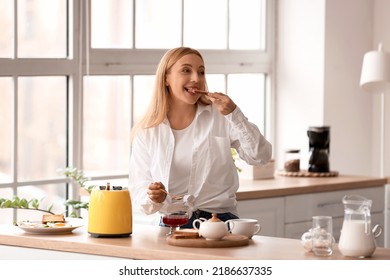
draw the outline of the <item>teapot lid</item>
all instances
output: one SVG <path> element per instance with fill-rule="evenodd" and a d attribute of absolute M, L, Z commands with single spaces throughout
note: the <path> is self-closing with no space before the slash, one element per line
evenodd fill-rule
<path fill-rule="evenodd" d="M 216 213 L 212 213 L 212 218 L 211 218 L 207 221 L 212 222 L 223 222 L 218 218 Z"/>

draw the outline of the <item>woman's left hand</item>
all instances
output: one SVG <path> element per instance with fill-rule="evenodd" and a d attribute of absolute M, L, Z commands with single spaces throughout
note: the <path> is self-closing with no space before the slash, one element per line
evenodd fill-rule
<path fill-rule="evenodd" d="M 221 114 L 226 115 L 231 114 L 229 113 L 233 112 L 236 107 L 236 104 L 226 95 L 222 93 L 219 93 L 215 92 L 213 93 L 209 93 L 207 94 L 207 98 L 215 105 Z"/>

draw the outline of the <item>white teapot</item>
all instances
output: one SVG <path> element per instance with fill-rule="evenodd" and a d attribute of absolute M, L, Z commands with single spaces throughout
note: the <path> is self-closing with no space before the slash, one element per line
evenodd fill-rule
<path fill-rule="evenodd" d="M 204 218 L 197 219 L 193 221 L 193 226 L 194 228 L 199 230 L 199 236 L 203 237 L 207 240 L 219 240 L 221 239 L 229 233 L 228 229 L 227 220 L 226 222 L 222 222 L 217 216 L 217 214 L 213 213 L 212 218 L 208 220 Z M 197 223 L 199 223 L 199 226 L 197 226 Z"/>

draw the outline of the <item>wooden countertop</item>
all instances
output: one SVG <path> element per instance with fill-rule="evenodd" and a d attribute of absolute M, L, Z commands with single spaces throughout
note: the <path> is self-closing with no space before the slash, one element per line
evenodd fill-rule
<path fill-rule="evenodd" d="M 299 240 L 261 236 L 254 236 L 248 246 L 229 248 L 192 248 L 172 246 L 166 243 L 165 228 L 136 224 L 133 227 L 133 235 L 129 238 L 92 238 L 86 231 L 86 226 L 76 229 L 72 234 L 58 235 L 43 235 L 29 234 L 18 228 L 10 225 L 0 225 L 0 245 L 4 245 L 88 254 L 134 259 L 289 259 L 297 259 L 301 260 L 310 259 L 347 259 L 341 255 L 336 246 L 333 256 L 322 258 L 318 258 L 309 253 L 305 252 Z M 241 180 L 240 187 L 237 197 L 239 200 L 265 198 L 311 193 L 383 186 L 387 183 L 388 178 L 382 178 L 358 176 L 340 175 L 336 177 L 313 178 L 309 177 L 289 177 L 277 176 L 273 179 L 261 180 Z M 390 259 L 390 249 L 378 247 L 371 259 Z"/>
<path fill-rule="evenodd" d="M 21 229 L 14 226 L 6 225 L 0 225 L 0 244 L 4 245 L 43 249 L 58 251 L 80 253 L 116 257 L 128 259 L 172 259 L 192 260 L 213 259 L 247 259 L 254 260 L 258 259 L 273 260 L 297 260 L 320 259 L 330 260 L 351 259 L 342 256 L 335 245 L 334 253 L 328 257 L 317 257 L 312 254 L 305 251 L 301 245 L 299 240 L 260 236 L 254 236 L 248 245 L 240 247 L 222 248 L 194 248 L 171 246 L 166 243 L 166 228 L 154 226 L 134 224 L 133 229 L 133 235 L 129 238 L 93 238 L 86 231 L 86 226 L 76 229 L 70 234 L 48 235 L 32 234 L 26 233 Z M 381 259 L 390 260 L 390 249 L 382 248 L 377 248 L 373 255 L 370 259 Z M 7 252 L 0 252 L 3 256 Z"/>
<path fill-rule="evenodd" d="M 360 176 L 344 175 L 340 175 L 335 177 L 292 177 L 276 176 L 272 179 L 258 180 L 240 180 L 240 187 L 237 194 L 237 199 L 240 200 L 275 197 L 311 193 L 332 191 L 352 189 L 383 186 L 387 183 L 388 179 L 384 178 Z"/>

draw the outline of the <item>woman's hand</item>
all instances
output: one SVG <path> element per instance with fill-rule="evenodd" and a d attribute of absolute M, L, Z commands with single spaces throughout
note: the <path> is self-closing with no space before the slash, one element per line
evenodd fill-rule
<path fill-rule="evenodd" d="M 209 100 L 215 105 L 221 114 L 226 115 L 231 114 L 229 113 L 233 112 L 236 107 L 236 104 L 226 95 L 222 93 L 219 93 L 215 92 L 213 93 L 208 93 L 206 97 Z"/>
<path fill-rule="evenodd" d="M 147 193 L 149 197 L 153 202 L 157 203 L 161 203 L 165 200 L 167 195 L 166 193 L 162 191 L 162 189 L 165 190 L 165 189 L 164 185 L 160 182 L 153 182 L 155 183 L 151 183 L 148 187 L 148 189 Z"/>

